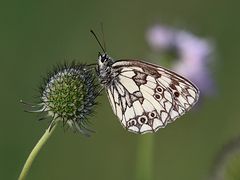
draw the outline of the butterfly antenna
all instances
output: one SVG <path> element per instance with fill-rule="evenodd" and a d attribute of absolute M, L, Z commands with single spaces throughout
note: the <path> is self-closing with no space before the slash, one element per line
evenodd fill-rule
<path fill-rule="evenodd" d="M 103 23 L 101 21 L 101 29 L 103 41 L 103 46 L 105 50 L 106 52 L 107 50 L 105 41 L 104 30 Z"/>
<path fill-rule="evenodd" d="M 103 51 L 104 54 L 106 52 L 105 49 L 100 42 L 97 36 L 93 30 L 90 30 L 90 31 L 93 35 L 101 48 Z"/>

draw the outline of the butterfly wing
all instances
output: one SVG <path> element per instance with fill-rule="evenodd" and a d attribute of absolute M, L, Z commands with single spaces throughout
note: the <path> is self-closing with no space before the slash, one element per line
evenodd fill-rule
<path fill-rule="evenodd" d="M 199 90 L 190 81 L 171 71 L 156 65 L 136 60 L 118 60 L 112 66 L 113 79 L 111 84 L 107 86 L 107 92 L 113 111 L 118 117 L 121 123 L 128 131 L 140 134 L 148 132 L 155 132 L 160 128 L 166 127 L 167 123 L 172 122 L 177 118 L 184 114 L 187 111 L 197 102 L 199 95 Z"/>

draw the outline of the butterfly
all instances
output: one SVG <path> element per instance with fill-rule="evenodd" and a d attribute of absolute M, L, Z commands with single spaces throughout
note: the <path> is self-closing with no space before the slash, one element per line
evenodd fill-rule
<path fill-rule="evenodd" d="M 130 132 L 140 134 L 156 132 L 156 131 L 179 118 L 186 112 L 190 110 L 197 101 L 200 93 L 197 87 L 187 79 L 179 75 L 174 72 L 160 66 L 139 60 L 127 59 L 114 61 L 106 52 L 99 42 L 95 34 L 92 32 L 105 53 L 99 53 L 96 70 L 100 83 L 105 89 L 114 114 L 116 115 L 124 128 Z"/>

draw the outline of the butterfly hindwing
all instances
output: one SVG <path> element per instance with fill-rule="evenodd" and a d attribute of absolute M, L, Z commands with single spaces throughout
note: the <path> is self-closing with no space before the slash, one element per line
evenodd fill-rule
<path fill-rule="evenodd" d="M 106 87 L 108 96 L 114 113 L 116 114 L 124 127 L 129 131 L 140 134 L 148 132 L 155 132 L 160 128 L 165 127 L 167 123 L 174 121 L 178 117 L 182 115 L 194 105 L 198 98 L 199 92 L 197 88 L 192 83 L 180 76 L 162 67 L 136 60 L 118 60 L 112 66 L 112 73 L 114 74 L 114 78 L 109 86 Z"/>
<path fill-rule="evenodd" d="M 158 67 L 158 71 L 162 76 L 163 77 L 158 79 L 159 82 L 164 83 L 164 86 L 169 89 L 170 93 L 172 94 L 173 100 L 173 107 L 170 113 L 171 118 L 170 118 L 168 122 L 172 122 L 177 118 L 182 115 L 187 111 L 191 109 L 191 108 L 197 101 L 199 97 L 199 92 L 198 88 L 191 83 L 191 82 L 177 74 L 161 67 Z"/>

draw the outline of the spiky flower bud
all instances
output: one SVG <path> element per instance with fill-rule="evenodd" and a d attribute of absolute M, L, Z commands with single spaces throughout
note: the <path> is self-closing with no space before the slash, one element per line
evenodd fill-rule
<path fill-rule="evenodd" d="M 41 89 L 41 107 L 40 112 L 47 112 L 47 115 L 51 116 L 52 120 L 51 124 L 54 125 L 61 120 L 64 126 L 67 124 L 75 130 L 77 130 L 84 134 L 88 135 L 89 130 L 87 127 L 87 116 L 93 112 L 92 107 L 96 104 L 95 100 L 97 96 L 99 91 L 98 86 L 95 82 L 95 78 L 92 71 L 87 65 L 79 64 L 72 63 L 71 65 L 66 65 L 68 64 L 58 66 L 54 71 L 49 73 L 48 77 L 45 79 L 43 84 L 40 89 Z"/>

